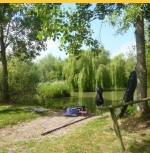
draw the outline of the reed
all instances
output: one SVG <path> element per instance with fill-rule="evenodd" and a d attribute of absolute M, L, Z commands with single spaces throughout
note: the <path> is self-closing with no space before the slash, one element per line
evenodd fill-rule
<path fill-rule="evenodd" d="M 54 84 L 50 83 L 41 83 L 37 88 L 37 94 L 39 98 L 59 98 L 66 97 L 70 97 L 70 91 L 68 85 L 67 85 L 63 83 L 52 83 Z"/>

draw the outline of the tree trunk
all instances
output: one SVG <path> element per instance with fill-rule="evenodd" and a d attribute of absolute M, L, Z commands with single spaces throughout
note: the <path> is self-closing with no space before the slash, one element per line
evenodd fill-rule
<path fill-rule="evenodd" d="M 3 30 L 2 23 L 0 23 L 0 44 L 1 52 L 0 50 L 1 55 L 2 67 L 2 101 L 6 103 L 8 103 L 10 99 L 9 95 L 8 86 L 8 78 L 7 63 L 6 58 L 5 47 L 3 37 Z"/>
<path fill-rule="evenodd" d="M 144 19 L 139 17 L 138 19 L 137 17 L 136 25 L 136 29 L 135 33 L 136 41 L 137 57 L 137 64 L 136 68 L 137 78 L 137 100 L 140 100 L 147 97 L 147 75 L 146 64 L 145 53 L 146 55 L 145 49 L 145 45 L 144 28 Z M 137 105 L 137 110 L 141 112 L 148 112 L 149 110 L 148 103 L 146 100 L 145 102 L 139 103 Z"/>

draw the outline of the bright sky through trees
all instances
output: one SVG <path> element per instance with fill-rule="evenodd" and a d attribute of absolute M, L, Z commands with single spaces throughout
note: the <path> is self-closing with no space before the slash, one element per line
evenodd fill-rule
<path fill-rule="evenodd" d="M 127 33 L 126 33 L 122 35 L 115 35 L 115 29 L 113 29 L 113 27 L 108 25 L 108 23 L 102 23 L 102 21 L 98 20 L 94 20 L 91 24 L 91 28 L 92 28 L 94 32 L 93 37 L 97 39 L 104 45 L 105 49 L 110 51 L 111 55 L 111 57 L 113 57 L 119 54 L 119 53 L 126 52 L 131 48 L 131 45 L 135 44 L 135 40 L 134 29 L 133 27 L 128 30 Z M 55 56 L 57 57 L 61 57 L 63 59 L 67 57 L 65 51 L 61 52 L 58 47 L 59 47 L 59 41 L 53 42 L 52 40 L 48 40 L 50 41 L 47 41 L 47 50 L 41 52 L 41 56 L 38 56 L 37 59 L 39 59 L 45 56 L 50 53 Z M 64 4 L 65 8 L 75 6 L 72 4 Z M 84 46 L 83 45 L 83 49 L 88 49 L 88 47 Z"/>

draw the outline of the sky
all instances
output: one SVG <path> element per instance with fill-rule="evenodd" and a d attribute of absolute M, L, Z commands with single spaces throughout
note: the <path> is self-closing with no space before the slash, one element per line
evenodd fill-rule
<path fill-rule="evenodd" d="M 114 35 L 114 31 L 113 27 L 108 25 L 102 24 L 102 28 L 101 25 L 101 21 L 97 20 L 96 20 L 91 23 L 91 27 L 94 32 L 93 37 L 100 40 L 101 43 L 103 44 L 105 49 L 109 51 L 110 51 L 111 57 L 111 58 L 121 53 L 129 52 L 128 51 L 132 44 L 136 45 L 135 44 L 135 40 L 134 29 L 133 27 L 129 28 L 129 30 L 123 35 Z M 61 57 L 61 59 L 64 59 L 68 57 L 68 55 L 66 55 L 65 51 L 60 51 L 59 48 L 59 41 L 53 42 L 55 41 L 50 40 L 48 41 L 47 42 L 47 50 L 45 51 L 41 51 L 41 55 L 36 58 L 36 60 L 38 60 L 46 56 L 46 55 L 51 53 L 53 56 L 57 57 Z M 88 49 L 88 45 L 87 47 L 83 48 L 84 50 Z M 67 6 L 71 6 L 69 3 Z"/>

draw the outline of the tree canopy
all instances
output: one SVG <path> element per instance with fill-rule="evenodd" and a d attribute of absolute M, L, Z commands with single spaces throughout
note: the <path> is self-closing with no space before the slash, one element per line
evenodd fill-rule
<path fill-rule="evenodd" d="M 92 37 L 91 22 L 96 19 L 103 20 L 107 18 L 111 25 L 116 26 L 117 26 L 117 33 L 119 33 L 126 32 L 131 25 L 135 27 L 136 46 L 137 54 L 137 74 L 138 82 L 137 86 L 138 100 L 147 97 L 147 79 L 145 51 L 145 43 L 144 24 L 144 20 L 150 21 L 149 9 L 150 11 L 150 4 L 146 3 L 147 4 L 141 3 L 143 4 L 137 3 L 139 4 L 125 3 L 98 3 L 95 5 L 93 5 L 89 3 L 77 3 L 76 5 L 76 9 L 74 10 L 68 11 L 64 11 L 65 17 L 65 18 L 62 22 L 55 25 L 56 29 L 61 32 L 61 34 L 59 38 L 61 43 L 60 48 L 62 48 L 66 51 L 70 53 L 77 54 L 81 52 L 81 48 L 83 43 L 89 46 L 92 46 L 92 51 L 96 52 L 94 53 L 99 53 L 98 46 L 98 41 L 93 39 Z M 138 110 L 143 111 L 148 111 L 148 105 L 147 101 L 142 103 L 138 104 Z M 41 30 L 43 31 L 46 29 L 44 28 Z M 46 31 L 50 29 L 48 27 Z M 46 20 L 45 24 L 48 21 Z M 61 29 L 59 28 L 57 27 L 61 27 Z"/>
<path fill-rule="evenodd" d="M 149 12 L 150 10 L 150 4 L 146 3 L 141 3 L 136 4 L 128 3 L 99 3 L 95 4 L 85 3 L 76 3 L 76 9 L 64 9 L 61 4 L 50 3 L 32 4 L 22 4 L 0 4 L 0 42 L 1 56 L 3 75 L 3 93 L 5 101 L 9 97 L 8 86 L 8 77 L 7 66 L 6 51 L 10 48 L 9 55 L 20 56 L 21 59 L 29 59 L 38 55 L 40 50 L 46 49 L 46 46 L 44 42 L 48 39 L 53 39 L 54 41 L 59 38 L 60 42 L 60 49 L 65 51 L 71 55 L 80 55 L 84 56 L 80 60 L 84 65 L 85 58 L 90 58 L 85 54 L 83 54 L 82 46 L 85 45 L 91 47 L 91 52 L 88 53 L 92 56 L 95 55 L 99 56 L 98 53 L 103 52 L 103 48 L 99 48 L 100 44 L 98 40 L 94 39 L 92 36 L 91 22 L 95 20 L 106 20 L 113 26 L 117 29 L 116 34 L 121 33 L 122 34 L 128 30 L 131 25 L 135 27 L 136 46 L 137 56 L 137 71 L 138 83 L 137 87 L 138 95 L 138 99 L 146 98 L 147 94 L 147 79 L 145 43 L 145 35 L 144 31 L 145 25 L 146 20 L 149 24 L 150 18 Z M 85 84 L 83 90 L 89 87 L 84 83 L 90 80 L 83 76 L 84 73 L 89 74 L 90 69 L 91 65 L 88 66 L 83 68 L 82 69 L 83 74 L 81 72 L 74 78 L 78 77 L 81 83 Z M 120 65 L 115 62 L 111 65 L 117 69 L 120 66 L 124 66 L 123 57 L 121 54 L 119 57 L 120 58 L 116 57 L 115 61 L 119 61 Z M 147 102 L 138 105 L 141 111 L 148 111 L 148 106 Z M 106 71 L 107 70 L 106 66 L 102 65 L 100 66 L 96 73 L 100 74 L 101 71 Z M 116 71 L 116 74 L 116 75 L 120 76 L 120 74 L 125 72 Z M 147 48 L 149 48 L 149 39 L 147 39 Z M 120 86 L 123 82 L 121 79 L 118 83 Z M 149 35 L 149 25 L 148 27 L 148 37 Z M 113 79 L 112 80 L 117 84 L 117 82 Z M 25 54 L 20 54 L 22 52 Z M 75 67 L 75 63 L 71 63 L 74 64 Z"/>
<path fill-rule="evenodd" d="M 5 102 L 9 101 L 8 79 L 7 62 L 6 54 L 7 55 L 9 55 L 9 59 L 13 54 L 13 56 L 17 56 L 21 58 L 19 59 L 25 60 L 23 59 L 29 60 L 36 57 L 39 53 L 41 50 L 45 50 L 46 49 L 46 45 L 45 41 L 48 39 L 45 37 L 41 37 L 43 38 L 39 40 L 37 36 L 44 26 L 45 26 L 43 21 L 39 15 L 38 17 L 38 11 L 36 10 L 41 10 L 43 6 L 49 8 L 49 12 L 51 9 L 51 20 L 51 24 L 54 23 L 53 18 L 53 8 L 59 8 L 59 4 L 28 4 L 24 3 L 22 4 L 18 4 L 2 3 L 0 6 L 0 49 L 2 65 L 2 71 L 3 85 L 2 83 L 3 99 Z M 46 15 L 46 11 L 44 14 L 44 12 L 41 14 Z"/>

